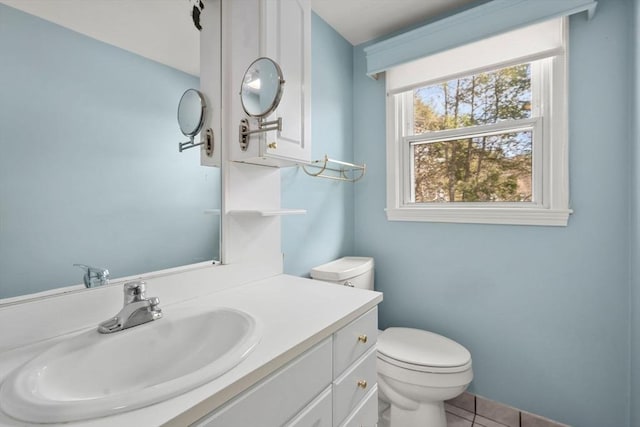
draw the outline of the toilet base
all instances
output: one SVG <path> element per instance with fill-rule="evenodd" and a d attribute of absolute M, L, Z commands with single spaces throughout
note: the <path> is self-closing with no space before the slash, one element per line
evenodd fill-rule
<path fill-rule="evenodd" d="M 431 387 L 404 382 L 386 375 L 388 373 L 402 375 L 402 374 L 411 375 L 413 380 L 424 379 L 424 376 L 417 378 L 415 372 L 408 373 L 403 370 L 396 372 L 385 372 L 390 367 L 378 360 L 378 385 L 379 399 L 390 404 L 388 412 L 389 425 L 385 427 L 446 427 L 447 425 L 444 402 L 457 396 L 464 392 L 471 379 L 471 370 L 455 374 L 440 374 L 441 378 L 434 378 L 442 383 L 448 383 L 447 387 Z"/>
<path fill-rule="evenodd" d="M 414 410 L 405 409 L 395 405 L 391 404 L 389 418 L 389 427 L 447 427 L 447 422 L 445 413 L 444 402 L 427 402 L 421 404 Z"/>
<path fill-rule="evenodd" d="M 383 412 L 379 414 L 379 418 L 376 427 L 390 427 L 390 423 L 389 419 L 390 413 L 389 415 L 390 410 L 388 408 L 387 411 Z"/>

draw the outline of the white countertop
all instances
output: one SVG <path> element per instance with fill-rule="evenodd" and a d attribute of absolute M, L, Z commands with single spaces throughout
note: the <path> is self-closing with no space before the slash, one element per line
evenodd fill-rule
<path fill-rule="evenodd" d="M 215 380 L 174 398 L 140 409 L 107 417 L 63 424 L 69 426 L 111 427 L 116 426 L 187 426 L 236 396 L 378 304 L 382 299 L 382 294 L 286 275 L 278 275 L 269 278 L 226 289 L 195 299 L 163 306 L 164 316 L 170 317 L 173 309 L 187 307 L 229 307 L 245 311 L 255 317 L 261 324 L 263 334 L 260 342 L 247 358 L 234 368 Z M 14 369 L 60 340 L 64 337 L 44 341 L 0 353 L 0 382 Z M 0 413 L 0 426 L 38 426 L 14 420 Z"/>

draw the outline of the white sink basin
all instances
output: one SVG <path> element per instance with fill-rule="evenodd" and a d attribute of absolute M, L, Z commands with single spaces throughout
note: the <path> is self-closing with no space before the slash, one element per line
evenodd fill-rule
<path fill-rule="evenodd" d="M 92 330 L 61 342 L 36 357 L 9 375 L 0 388 L 0 406 L 5 413 L 20 420 L 39 423 L 52 423 L 95 418 L 146 406 L 175 396 L 212 380 L 228 371 L 244 359 L 260 340 L 254 317 L 242 312 L 225 307 L 196 313 L 165 310 L 165 318 L 122 331 L 105 335 Z"/>

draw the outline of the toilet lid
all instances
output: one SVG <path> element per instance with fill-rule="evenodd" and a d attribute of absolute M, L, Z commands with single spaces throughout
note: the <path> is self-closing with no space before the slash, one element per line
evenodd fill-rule
<path fill-rule="evenodd" d="M 387 329 L 378 336 L 377 347 L 378 352 L 388 357 L 407 364 L 443 368 L 457 367 L 469 364 L 471 360 L 471 355 L 465 347 L 450 339 L 434 333 L 418 329 L 394 327 Z"/>

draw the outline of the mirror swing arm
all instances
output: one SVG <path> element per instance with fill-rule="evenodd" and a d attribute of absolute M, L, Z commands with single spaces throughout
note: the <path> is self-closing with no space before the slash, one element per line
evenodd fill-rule
<path fill-rule="evenodd" d="M 266 132 L 273 131 L 282 131 L 282 119 L 283 118 L 279 117 L 275 120 L 271 121 L 265 121 L 264 118 L 258 118 L 258 128 L 250 131 L 249 120 L 245 118 L 240 120 L 239 131 L 239 141 L 240 147 L 242 151 L 247 151 L 249 144 L 249 136 L 253 134 Z"/>
<path fill-rule="evenodd" d="M 199 143 L 194 143 L 193 137 L 188 141 L 179 143 L 179 152 L 183 152 L 185 150 L 200 146 L 205 145 L 205 151 L 208 156 L 212 156 L 213 152 L 214 143 L 214 139 L 213 132 L 211 128 L 207 128 L 205 131 L 205 135 L 203 140 Z"/>

